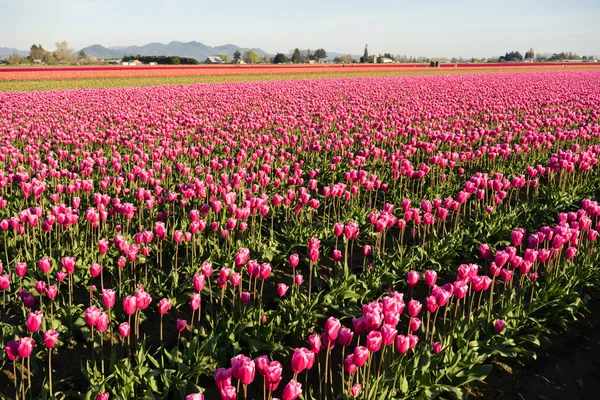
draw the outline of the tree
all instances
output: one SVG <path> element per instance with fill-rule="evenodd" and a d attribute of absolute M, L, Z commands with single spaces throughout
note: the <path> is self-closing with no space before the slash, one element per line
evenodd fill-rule
<path fill-rule="evenodd" d="M 285 55 L 281 53 L 277 53 L 273 60 L 273 63 L 278 64 L 287 63 L 288 59 L 287 59 L 286 55 Z"/>
<path fill-rule="evenodd" d="M 224 62 L 228 64 L 232 62 L 232 58 L 229 55 L 225 54 L 219 54 L 218 57 Z"/>
<path fill-rule="evenodd" d="M 239 50 L 237 50 L 234 52 L 233 59 L 235 63 L 238 63 L 241 58 L 241 54 Z"/>
<path fill-rule="evenodd" d="M 297 48 L 296 48 L 293 53 L 292 56 L 292 62 L 296 64 L 301 63 L 302 61 L 302 56 L 299 49 Z"/>
<path fill-rule="evenodd" d="M 534 50 L 533 48 L 530 48 L 529 51 L 526 52 L 524 56 L 525 59 L 535 59 L 535 55 Z"/>
<path fill-rule="evenodd" d="M 61 41 L 63 42 L 58 42 L 55 44 L 57 48 L 53 54 L 57 61 L 60 62 L 69 62 L 72 54 L 73 54 L 73 49 L 69 46 L 67 41 Z"/>
<path fill-rule="evenodd" d="M 171 61 L 173 65 L 179 65 L 181 62 L 180 58 L 176 56 L 172 57 Z"/>
<path fill-rule="evenodd" d="M 79 51 L 78 56 L 80 58 L 85 58 L 87 56 L 83 49 Z"/>
<path fill-rule="evenodd" d="M 325 50 L 322 48 L 318 49 L 317 49 L 314 54 L 314 58 L 318 61 L 319 59 L 323 59 L 327 58 L 327 54 Z"/>
<path fill-rule="evenodd" d="M 361 62 L 365 62 L 364 63 L 368 62 L 369 58 L 368 45 L 365 45 L 363 56 L 363 58 Z"/>
<path fill-rule="evenodd" d="M 251 50 L 244 52 L 243 58 L 245 62 L 251 64 L 255 64 L 260 63 L 261 59 L 259 55 L 254 50 Z"/>
<path fill-rule="evenodd" d="M 39 45 L 33 44 L 30 48 L 30 53 L 29 57 L 31 61 L 38 60 L 44 60 L 47 56 L 47 52 L 44 50 L 42 45 L 40 43 Z"/>
<path fill-rule="evenodd" d="M 8 60 L 8 64 L 13 65 L 17 65 L 21 63 L 22 59 L 20 55 L 18 53 L 14 52 L 15 53 L 11 54 Z"/>
<path fill-rule="evenodd" d="M 503 62 L 501 61 L 510 62 L 523 61 L 523 56 L 517 51 L 510 51 L 512 52 L 508 52 L 503 56 L 499 57 L 498 61 Z"/>

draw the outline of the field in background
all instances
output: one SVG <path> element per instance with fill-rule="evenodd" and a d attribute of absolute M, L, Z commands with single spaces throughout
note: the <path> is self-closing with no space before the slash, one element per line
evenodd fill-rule
<path fill-rule="evenodd" d="M 293 65 L 277 66 L 267 65 L 245 66 L 160 66 L 121 67 L 117 66 L 97 67 L 74 67 L 0 68 L 0 91 L 29 91 L 63 89 L 124 87 L 135 86 L 151 86 L 173 84 L 211 83 L 226 82 L 318 78 L 419 75 L 427 75 L 457 73 L 481 73 L 539 71 L 565 71 L 587 69 L 600 69 L 600 65 L 587 63 L 567 64 L 515 63 L 513 64 L 444 64 L 439 68 L 431 68 L 425 64 L 364 65 Z"/>

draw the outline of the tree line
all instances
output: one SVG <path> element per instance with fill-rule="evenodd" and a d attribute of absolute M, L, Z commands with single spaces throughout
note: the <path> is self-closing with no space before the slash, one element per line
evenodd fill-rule
<path fill-rule="evenodd" d="M 313 52 L 309 49 L 305 50 L 301 50 L 298 48 L 296 48 L 288 54 L 277 53 L 271 63 L 280 64 L 291 62 L 295 64 L 307 63 L 314 62 L 327 58 L 327 53 L 325 49 L 321 48 L 318 49 Z"/>
<path fill-rule="evenodd" d="M 125 62 L 134 60 L 138 60 L 144 63 L 148 63 L 155 62 L 159 65 L 196 65 L 201 63 L 194 58 L 175 56 L 160 56 L 124 55 L 121 61 Z"/>

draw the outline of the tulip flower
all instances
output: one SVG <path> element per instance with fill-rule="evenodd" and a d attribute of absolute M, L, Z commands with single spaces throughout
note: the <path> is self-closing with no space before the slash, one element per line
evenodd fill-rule
<path fill-rule="evenodd" d="M 38 331 L 40 329 L 43 319 L 43 314 L 42 314 L 37 311 L 33 311 L 35 312 L 30 312 L 27 317 L 26 324 L 28 330 L 33 333 Z"/>
<path fill-rule="evenodd" d="M 351 396 L 356 397 L 361 393 L 362 389 L 362 385 L 357 383 L 353 385 L 350 391 Z"/>
<path fill-rule="evenodd" d="M 407 273 L 407 283 L 409 287 L 415 287 L 417 284 L 419 280 L 420 276 L 418 272 L 413 270 L 412 270 Z"/>
<path fill-rule="evenodd" d="M 498 334 L 502 332 L 505 328 L 505 322 L 499 319 L 495 321 L 494 326 L 494 331 Z"/>
<path fill-rule="evenodd" d="M 296 381 L 295 380 L 291 380 L 285 387 L 282 394 L 281 400 L 294 400 L 301 396 L 302 392 L 302 385 Z"/>
<path fill-rule="evenodd" d="M 435 286 L 437 279 L 437 272 L 433 270 L 427 270 L 424 275 L 426 284 L 427 286 L 431 287 Z"/>
<path fill-rule="evenodd" d="M 278 290 L 278 295 L 281 297 L 285 296 L 286 293 L 289 288 L 289 286 L 288 286 L 283 283 L 280 283 L 279 282 L 277 292 Z"/>

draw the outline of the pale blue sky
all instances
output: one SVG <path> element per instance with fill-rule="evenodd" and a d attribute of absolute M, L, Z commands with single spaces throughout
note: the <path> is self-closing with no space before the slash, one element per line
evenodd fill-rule
<path fill-rule="evenodd" d="M 314 49 L 320 47 L 337 52 L 361 54 L 366 43 L 372 52 L 414 55 L 480 57 L 498 55 L 510 50 L 518 50 L 522 53 L 531 47 L 540 52 L 572 51 L 581 54 L 600 55 L 600 1 L 586 0 L 483 0 L 427 1 L 359 0 L 247 1 L 161 0 L 0 0 L 0 47 L 13 47 L 23 50 L 28 49 L 32 43 L 39 43 L 52 50 L 56 41 L 67 40 L 76 50 L 97 43 L 105 46 L 124 45 L 142 45 L 150 42 L 197 41 L 213 46 L 230 43 L 245 47 L 259 47 L 270 53 L 286 52 L 296 47 Z"/>

